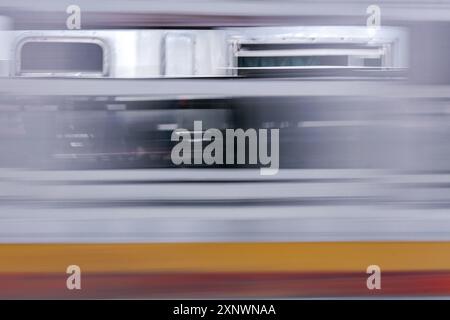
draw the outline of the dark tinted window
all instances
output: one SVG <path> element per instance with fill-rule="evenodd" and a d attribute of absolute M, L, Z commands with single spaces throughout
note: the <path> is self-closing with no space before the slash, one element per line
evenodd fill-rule
<path fill-rule="evenodd" d="M 21 56 L 21 68 L 20 72 L 102 72 L 103 68 L 103 49 L 99 45 L 92 43 L 52 42 L 28 42 L 22 47 Z"/>

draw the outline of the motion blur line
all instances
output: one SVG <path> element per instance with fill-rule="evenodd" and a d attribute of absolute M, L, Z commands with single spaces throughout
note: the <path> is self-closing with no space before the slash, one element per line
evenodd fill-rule
<path fill-rule="evenodd" d="M 383 271 L 429 271 L 450 270 L 450 242 L 320 242 L 315 243 L 161 243 L 139 244 L 0 244 L 0 273 L 45 272 L 64 272 L 68 265 L 76 264 L 80 266 L 83 272 L 233 272 L 362 272 L 371 264 L 379 265 Z"/>

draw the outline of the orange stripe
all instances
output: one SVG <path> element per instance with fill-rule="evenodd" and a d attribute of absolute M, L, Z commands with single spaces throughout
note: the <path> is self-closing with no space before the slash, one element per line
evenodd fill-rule
<path fill-rule="evenodd" d="M 67 266 L 72 264 L 79 265 L 84 272 L 254 272 L 364 272 L 370 264 L 380 265 L 382 271 L 393 271 L 450 270 L 450 242 L 347 242 L 329 243 L 162 243 L 139 244 L 0 244 L 0 273 L 34 273 L 38 272 L 55 273 L 65 272 Z"/>

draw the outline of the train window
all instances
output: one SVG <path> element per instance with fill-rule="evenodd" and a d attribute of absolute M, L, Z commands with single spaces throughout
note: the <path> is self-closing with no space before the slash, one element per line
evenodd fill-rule
<path fill-rule="evenodd" d="M 324 70 L 328 69 L 345 68 L 362 68 L 366 67 L 371 68 L 384 66 L 386 53 L 384 47 L 353 44 L 340 44 L 327 43 L 323 44 L 243 44 L 236 53 L 237 60 L 238 74 L 243 75 L 253 74 L 256 72 L 262 72 L 266 73 L 275 72 L 277 73 L 284 70 L 290 71 L 310 69 L 316 69 L 320 70 L 322 75 Z"/>
<path fill-rule="evenodd" d="M 347 56 L 298 56 L 290 57 L 282 56 L 280 57 L 239 57 L 238 63 L 239 67 L 297 67 L 320 66 L 346 66 L 348 58 Z"/>
<path fill-rule="evenodd" d="M 19 51 L 17 70 L 17 75 L 67 75 L 67 76 L 80 74 L 103 75 L 105 72 L 105 56 L 104 49 L 99 43 L 91 42 L 59 41 L 26 41 L 21 47 Z"/>

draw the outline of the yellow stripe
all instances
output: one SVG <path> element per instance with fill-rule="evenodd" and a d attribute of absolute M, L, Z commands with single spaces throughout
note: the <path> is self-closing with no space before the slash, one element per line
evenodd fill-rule
<path fill-rule="evenodd" d="M 331 243 L 197 243 L 105 244 L 0 244 L 0 272 L 65 272 L 68 265 L 79 265 L 83 272 L 310 272 L 314 271 L 323 272 L 363 272 L 371 264 L 379 265 L 383 271 L 450 270 L 450 242 L 335 242 Z"/>

